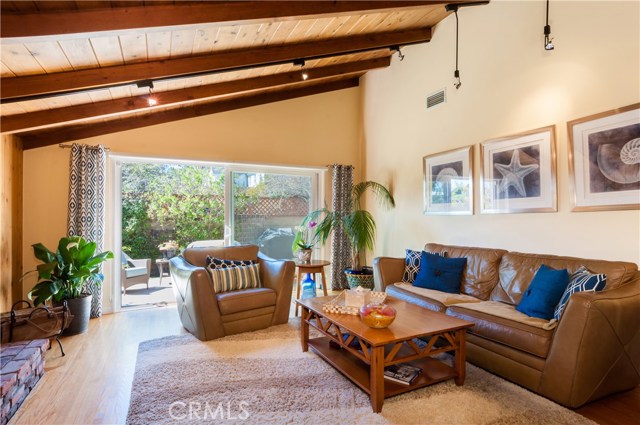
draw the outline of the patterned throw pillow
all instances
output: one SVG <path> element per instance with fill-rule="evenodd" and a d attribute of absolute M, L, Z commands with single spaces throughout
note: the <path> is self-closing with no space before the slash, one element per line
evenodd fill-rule
<path fill-rule="evenodd" d="M 417 251 L 406 249 L 405 269 L 402 280 L 403 282 L 412 283 L 414 282 L 420 270 L 421 258 L 422 251 Z M 435 254 L 442 257 L 446 257 L 447 252 L 443 250 L 443 252 Z"/>
<path fill-rule="evenodd" d="M 571 295 L 578 292 L 595 292 L 602 291 L 606 285 L 606 274 L 592 274 L 586 267 L 582 266 L 570 276 L 569 282 L 561 298 L 554 311 L 554 318 L 559 321 L 562 313 L 568 302 Z"/>
<path fill-rule="evenodd" d="M 262 287 L 259 276 L 259 264 L 251 264 L 253 265 L 241 266 L 237 265 L 235 266 L 219 268 L 207 268 L 212 280 L 214 292 L 219 293 L 243 289 L 256 288 Z"/>
<path fill-rule="evenodd" d="M 241 266 L 246 266 L 256 264 L 256 261 L 252 260 L 230 260 L 222 259 L 215 257 L 211 256 L 207 256 L 206 261 L 206 268 L 217 269 Z"/>

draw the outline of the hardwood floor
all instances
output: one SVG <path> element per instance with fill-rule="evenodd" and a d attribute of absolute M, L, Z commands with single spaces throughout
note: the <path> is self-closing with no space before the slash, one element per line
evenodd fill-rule
<path fill-rule="evenodd" d="M 142 341 L 185 332 L 181 325 L 174 304 L 167 307 L 157 307 L 107 315 L 91 321 L 89 333 L 62 339 L 66 355 L 62 358 L 56 344 L 46 354 L 46 374 L 13 418 L 9 424 L 125 424 L 130 398 L 132 380 L 135 367 L 138 343 Z M 577 412 L 601 424 L 614 425 L 629 425 L 638 423 L 640 415 L 640 386 L 634 390 L 613 396 L 580 408 Z"/>
<path fill-rule="evenodd" d="M 99 319 L 91 320 L 89 333 L 62 338 L 66 356 L 62 358 L 56 343 L 47 353 L 44 376 L 9 423 L 14 424 L 124 424 L 127 416 L 138 343 L 145 340 L 184 333 L 174 303 L 168 307 L 157 307 L 106 315 Z"/>

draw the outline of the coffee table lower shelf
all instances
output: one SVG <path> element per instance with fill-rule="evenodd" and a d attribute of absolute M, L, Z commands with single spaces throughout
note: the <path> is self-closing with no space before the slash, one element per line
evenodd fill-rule
<path fill-rule="evenodd" d="M 371 395 L 370 385 L 370 365 L 364 362 L 346 350 L 330 346 L 330 339 L 325 337 L 309 339 L 308 346 L 317 354 L 368 394 Z M 411 365 L 422 369 L 422 373 L 409 385 L 400 384 L 389 380 L 384 379 L 384 398 L 390 397 L 440 382 L 455 378 L 457 374 L 454 368 L 435 358 L 426 357 L 406 362 Z"/>

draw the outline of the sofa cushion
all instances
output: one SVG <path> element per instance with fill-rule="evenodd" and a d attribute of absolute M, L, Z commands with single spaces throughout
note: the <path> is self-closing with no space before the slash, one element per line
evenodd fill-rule
<path fill-rule="evenodd" d="M 225 315 L 272 306 L 276 305 L 276 292 L 268 288 L 255 288 L 221 293 L 216 294 L 219 309 L 221 314 Z"/>
<path fill-rule="evenodd" d="M 526 254 L 514 252 L 507 252 L 503 257 L 499 267 L 500 280 L 491 294 L 490 300 L 505 302 L 516 305 L 520 302 L 522 295 L 529 285 L 540 266 L 544 264 L 555 269 L 567 269 L 571 275 L 582 266 L 587 268 L 594 273 L 605 274 L 607 278 L 607 289 L 613 289 L 631 280 L 638 269 L 636 264 L 627 262 L 581 259 L 581 258 L 546 255 Z"/>
<path fill-rule="evenodd" d="M 563 294 L 554 311 L 554 319 L 559 320 L 570 297 L 573 293 L 582 292 L 595 292 L 602 291 L 606 285 L 606 275 L 602 274 L 593 274 L 584 267 L 580 267 L 576 272 L 571 275 L 569 282 Z"/>
<path fill-rule="evenodd" d="M 464 269 L 460 292 L 483 300 L 488 300 L 499 279 L 499 268 L 502 256 L 508 251 L 502 249 L 480 248 L 445 245 L 430 243 L 425 246 L 425 250 L 432 253 L 439 253 L 446 251 L 449 257 L 460 258 L 467 258 L 467 263 Z"/>
<path fill-rule="evenodd" d="M 432 311 L 444 313 L 447 307 L 440 301 L 430 298 L 408 291 L 405 287 L 393 285 L 387 285 L 385 291 L 388 295 L 406 302 L 417 305 Z M 411 283 L 406 285 L 411 286 Z"/>
<path fill-rule="evenodd" d="M 145 267 L 131 267 L 124 269 L 126 278 L 130 278 L 140 276 L 147 274 L 147 268 Z"/>
<path fill-rule="evenodd" d="M 460 293 L 460 286 L 462 278 L 463 270 L 466 264 L 466 258 L 446 258 L 439 255 L 426 252 L 423 251 L 421 255 L 421 262 L 420 269 L 413 284 L 414 286 L 456 294 Z"/>
<path fill-rule="evenodd" d="M 489 301 L 483 302 L 452 305 L 447 309 L 446 314 L 473 322 L 476 325 L 467 332 L 531 354 L 543 358 L 547 357 L 553 334 L 553 329 L 544 329 L 544 327 L 553 328 L 556 321 L 551 322 L 540 319 L 532 318 L 516 311 L 514 306 L 507 304 Z"/>
<path fill-rule="evenodd" d="M 463 303 L 474 303 L 481 302 L 481 300 L 474 297 L 462 294 L 456 294 L 443 292 L 441 291 L 424 288 L 414 286 L 405 282 L 399 282 L 392 285 L 403 290 L 440 303 L 446 307 L 451 305 Z"/>
<path fill-rule="evenodd" d="M 569 282 L 569 275 L 566 269 L 556 270 L 548 267 L 543 264 L 536 273 L 530 285 L 524 293 L 520 302 L 515 309 L 529 316 L 549 320 L 553 318 L 555 308 L 558 304 Z"/>
<path fill-rule="evenodd" d="M 251 288 L 258 288 L 261 286 L 259 274 L 259 263 L 247 266 L 240 266 L 220 268 L 207 268 L 212 281 L 214 292 L 218 293 Z"/>

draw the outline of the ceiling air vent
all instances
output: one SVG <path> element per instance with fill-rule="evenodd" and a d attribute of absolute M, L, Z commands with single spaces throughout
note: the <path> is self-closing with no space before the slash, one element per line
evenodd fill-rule
<path fill-rule="evenodd" d="M 441 104 L 446 103 L 446 89 L 444 88 L 427 96 L 426 101 L 426 108 L 429 109 L 433 108 Z"/>

